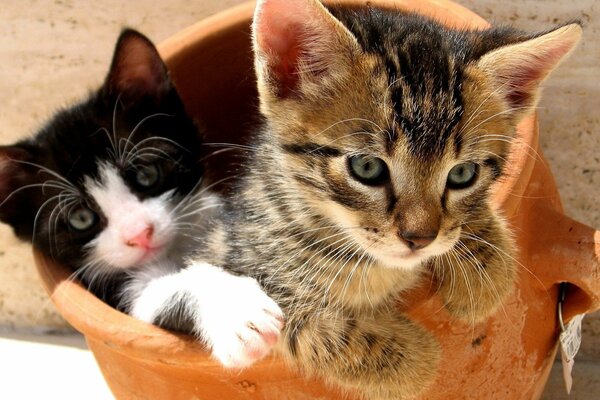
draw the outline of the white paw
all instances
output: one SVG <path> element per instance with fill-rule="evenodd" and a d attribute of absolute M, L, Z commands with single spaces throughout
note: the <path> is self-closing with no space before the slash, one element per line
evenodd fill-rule
<path fill-rule="evenodd" d="M 276 303 L 265 293 L 254 279 L 229 275 L 222 284 L 218 294 L 210 307 L 203 307 L 202 318 L 202 334 L 212 349 L 212 355 L 228 368 L 244 368 L 266 356 L 277 343 L 283 327 L 283 313 Z"/>

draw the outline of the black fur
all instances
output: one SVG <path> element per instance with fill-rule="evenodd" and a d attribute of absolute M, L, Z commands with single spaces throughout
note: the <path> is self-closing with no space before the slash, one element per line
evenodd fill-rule
<path fill-rule="evenodd" d="M 97 236 L 105 226 L 106 220 L 91 198 L 85 194 L 83 177 L 98 177 L 98 162 L 105 160 L 116 166 L 126 179 L 133 165 L 113 160 L 112 131 L 116 129 L 116 141 L 125 140 L 136 129 L 131 139 L 133 145 L 151 137 L 169 138 L 169 141 L 152 139 L 145 142 L 142 147 L 157 149 L 152 161 L 160 165 L 163 176 L 160 185 L 150 192 L 137 190 L 132 184 L 133 192 L 141 198 L 153 196 L 175 188 L 181 195 L 191 192 L 203 173 L 199 158 L 201 140 L 195 123 L 188 117 L 183 105 L 153 44 L 142 35 L 132 30 L 124 30 L 119 38 L 111 68 L 104 84 L 87 99 L 59 112 L 34 135 L 13 145 L 0 148 L 0 220 L 11 225 L 19 239 L 32 242 L 35 247 L 56 260 L 77 269 L 84 258 L 84 246 Z M 43 186 L 28 186 L 61 179 L 42 169 L 38 165 L 51 171 L 71 183 L 79 193 L 79 200 L 98 214 L 100 221 L 94 228 L 82 233 L 68 227 L 66 211 L 57 218 L 55 227 L 51 222 L 52 211 L 57 203 L 51 198 L 61 191 L 50 184 Z M 131 71 L 137 62 L 149 67 L 149 74 L 141 77 Z M 132 55 L 131 44 L 143 49 L 139 61 Z M 107 287 L 106 293 L 113 292 L 113 288 Z"/>

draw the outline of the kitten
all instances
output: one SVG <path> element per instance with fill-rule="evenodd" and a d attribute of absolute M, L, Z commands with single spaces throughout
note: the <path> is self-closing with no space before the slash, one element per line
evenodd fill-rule
<path fill-rule="evenodd" d="M 256 278 L 283 310 L 287 321 L 279 348 L 283 356 L 301 369 L 371 399 L 396 399 L 416 396 L 435 378 L 441 350 L 431 334 L 396 311 L 394 305 L 406 290 L 430 273 L 437 282 L 451 316 L 473 322 L 482 320 L 494 312 L 514 286 L 516 271 L 514 263 L 515 245 L 501 213 L 490 205 L 490 187 L 502 177 L 515 125 L 537 105 L 540 84 L 577 43 L 582 29 L 575 23 L 545 33 L 529 34 L 505 27 L 472 32 L 452 30 L 418 15 L 368 8 L 351 10 L 333 6 L 326 8 L 316 0 L 262 0 L 257 3 L 252 29 L 261 111 L 267 122 L 257 138 L 246 176 L 219 223 L 213 224 L 196 258 Z M 211 249 L 228 247 L 226 253 L 211 253 Z"/>
<path fill-rule="evenodd" d="M 0 219 L 11 225 L 19 238 L 30 241 L 44 254 L 76 269 L 75 275 L 91 290 L 110 304 L 140 319 L 167 327 L 194 333 L 211 348 L 214 356 L 227 366 L 244 366 L 265 355 L 277 339 L 281 325 L 281 310 L 262 290 L 254 279 L 234 276 L 214 266 L 197 264 L 182 272 L 186 279 L 178 284 L 178 297 L 169 298 L 170 308 L 155 313 L 155 302 L 160 301 L 171 281 L 170 276 L 180 271 L 185 259 L 197 245 L 194 238 L 220 200 L 205 189 L 198 190 L 203 171 L 200 161 L 201 142 L 197 127 L 187 114 L 154 45 L 142 35 L 132 30 L 125 30 L 118 40 L 109 73 L 102 87 L 86 100 L 60 112 L 33 137 L 0 149 Z M 181 298 L 186 300 L 186 313 L 181 312 Z"/>

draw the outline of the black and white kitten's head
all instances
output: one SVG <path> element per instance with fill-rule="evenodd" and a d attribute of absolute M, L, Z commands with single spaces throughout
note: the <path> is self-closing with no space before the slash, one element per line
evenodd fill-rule
<path fill-rule="evenodd" d="M 20 239 L 29 240 L 39 249 L 56 260 L 74 267 L 106 272 L 121 271 L 158 259 L 169 253 L 182 230 L 190 207 L 199 205 L 189 197 L 203 175 L 199 161 L 200 139 L 196 126 L 188 116 L 154 45 L 142 35 L 132 30 L 125 30 L 118 40 L 109 73 L 102 87 L 85 101 L 59 112 L 34 136 L 10 146 L 0 147 L 0 219 L 11 225 Z"/>

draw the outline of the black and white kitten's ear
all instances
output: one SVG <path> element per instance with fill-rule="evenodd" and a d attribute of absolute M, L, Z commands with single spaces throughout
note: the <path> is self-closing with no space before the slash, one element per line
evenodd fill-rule
<path fill-rule="evenodd" d="M 171 86 L 166 67 L 153 43 L 141 33 L 131 29 L 125 29 L 121 34 L 116 45 L 110 69 L 103 88 L 110 97 L 118 97 L 126 103 L 132 103 L 144 98 L 160 100 L 163 95 L 168 92 Z"/>
<path fill-rule="evenodd" d="M 21 212 L 27 202 L 27 185 L 31 184 L 33 179 L 30 165 L 26 163 L 31 161 L 32 155 L 26 148 L 17 146 L 0 146 L 0 220 L 13 226 L 16 232 L 23 228 L 19 222 L 26 218 L 25 213 Z"/>
<path fill-rule="evenodd" d="M 541 83 L 574 48 L 580 39 L 583 30 L 579 24 L 575 23 L 561 27 L 550 32 L 516 44 L 509 45 L 493 50 L 481 57 L 477 65 L 488 77 L 492 83 L 494 90 L 499 93 L 506 103 L 507 107 L 513 110 L 513 115 L 517 118 L 523 115 L 536 106 L 539 98 Z"/>
<path fill-rule="evenodd" d="M 313 89 L 318 90 L 317 85 L 325 80 L 335 80 L 337 74 L 343 73 L 352 63 L 352 54 L 361 50 L 357 40 L 347 28 L 339 21 L 317 0 L 258 0 L 253 21 L 253 40 L 255 55 L 255 65 L 259 82 L 259 89 L 262 98 L 273 96 L 277 99 L 288 98 L 301 98 Z"/>
<path fill-rule="evenodd" d="M 5 190 L 14 183 L 12 182 L 20 178 L 23 174 L 23 167 L 22 162 L 28 162 L 32 157 L 31 153 L 26 149 L 17 145 L 13 146 L 7 145 L 9 146 L 0 146 L 0 204 L 8 195 Z"/>

